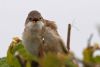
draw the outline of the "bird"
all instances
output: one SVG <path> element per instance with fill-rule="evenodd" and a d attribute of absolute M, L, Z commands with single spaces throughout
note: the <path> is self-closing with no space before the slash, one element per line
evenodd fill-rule
<path fill-rule="evenodd" d="M 40 13 L 34 10 L 35 11 L 32 11 L 29 13 L 25 22 L 25 26 L 24 31 L 22 35 L 22 42 L 25 48 L 29 53 L 33 55 L 38 56 L 40 55 L 40 49 L 42 45 L 42 40 L 43 42 L 42 37 L 42 29 L 44 25 L 43 21 L 42 21 Z"/>
<path fill-rule="evenodd" d="M 29 13 L 27 19 L 26 17 L 25 28 L 22 36 L 22 40 L 25 47 L 27 51 L 28 51 L 33 55 L 39 56 L 39 54 L 41 54 L 50 52 L 55 53 L 55 54 L 60 52 L 61 53 L 67 53 L 67 48 L 66 50 L 65 45 L 59 34 L 57 30 L 57 26 L 54 21 L 51 21 L 43 18 L 40 12 L 36 10 L 34 10 Z M 42 52 L 41 51 L 42 49 L 44 51 Z M 40 47 L 42 47 L 41 50 L 40 49 Z"/>

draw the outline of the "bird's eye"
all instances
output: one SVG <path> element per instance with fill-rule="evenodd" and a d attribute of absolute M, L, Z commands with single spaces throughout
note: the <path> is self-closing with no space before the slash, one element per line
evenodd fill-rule
<path fill-rule="evenodd" d="M 43 18 L 40 17 L 39 19 L 41 20 Z"/>
<path fill-rule="evenodd" d="M 29 18 L 29 20 L 32 20 L 32 18 Z"/>

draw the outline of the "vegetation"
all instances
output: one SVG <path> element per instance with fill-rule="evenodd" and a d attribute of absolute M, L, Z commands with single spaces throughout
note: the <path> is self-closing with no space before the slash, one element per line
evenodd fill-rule
<path fill-rule="evenodd" d="M 99 48 L 98 44 L 93 44 L 95 45 L 91 46 L 91 41 L 92 37 L 91 35 L 88 41 L 88 42 L 87 46 L 88 45 L 83 51 L 83 59 L 81 60 L 75 57 L 74 53 L 69 51 L 68 53 L 66 54 L 60 54 L 62 53 L 56 54 L 50 53 L 46 54 L 42 57 L 37 57 L 32 55 L 26 51 L 23 45 L 21 40 L 17 37 L 13 38 L 13 40 L 10 45 L 7 52 L 7 57 L 0 58 L 0 67 L 39 67 L 37 66 L 42 67 L 79 67 L 80 62 L 84 67 L 100 67 L 100 57 L 99 55 L 95 57 L 93 55 L 96 50 L 100 50 L 100 46 Z M 68 33 L 69 38 L 67 38 L 68 40 L 68 44 L 67 42 L 68 47 L 68 51 L 70 48 L 70 33 Z M 70 27 L 69 29 L 71 29 Z"/>

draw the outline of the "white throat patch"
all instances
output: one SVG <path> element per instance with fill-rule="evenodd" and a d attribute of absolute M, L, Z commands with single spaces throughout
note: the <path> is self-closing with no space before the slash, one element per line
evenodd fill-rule
<path fill-rule="evenodd" d="M 30 29 L 34 29 L 32 28 L 37 29 L 42 29 L 44 27 L 44 23 L 42 21 L 39 21 L 35 22 L 28 22 L 26 26 L 27 27 Z"/>

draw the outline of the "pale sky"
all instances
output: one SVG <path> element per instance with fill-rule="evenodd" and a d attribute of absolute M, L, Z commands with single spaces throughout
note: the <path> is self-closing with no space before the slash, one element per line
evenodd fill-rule
<path fill-rule="evenodd" d="M 0 33 L 0 57 L 2 57 L 6 56 L 6 53 L 9 45 L 11 41 L 14 36 L 19 36 L 21 38 L 24 27 L 24 23 L 28 13 L 33 10 L 38 10 L 42 15 L 45 19 L 51 20 L 55 21 L 58 26 L 58 30 L 63 40 L 66 42 L 67 34 L 67 27 L 68 23 L 73 23 L 73 25 L 71 37 L 71 50 L 76 53 L 75 54 L 76 56 L 82 58 L 82 52 L 83 48 L 85 48 L 87 44 L 87 40 L 90 34 L 93 33 L 94 35 L 92 42 L 93 43 L 98 42 L 96 43 L 100 43 L 100 39 L 96 30 L 96 24 L 99 23 L 100 23 L 100 0 L 0 0 Z"/>

